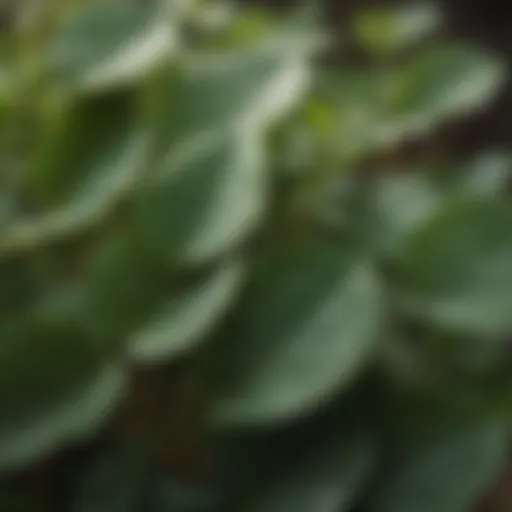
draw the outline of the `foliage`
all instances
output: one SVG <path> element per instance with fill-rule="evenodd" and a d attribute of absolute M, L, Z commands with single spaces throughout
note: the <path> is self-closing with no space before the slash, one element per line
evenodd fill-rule
<path fill-rule="evenodd" d="M 497 57 L 469 44 L 436 39 L 441 14 L 424 4 L 402 10 L 365 11 L 353 23 L 352 36 L 367 66 L 333 54 L 330 36 L 308 9 L 279 21 L 261 12 L 227 10 L 224 4 L 170 0 L 97 0 L 21 10 L 10 32 L 2 37 L 0 223 L 0 468 L 5 474 L 0 500 L 2 510 L 54 510 L 54 505 L 32 504 L 15 476 L 48 471 L 63 490 L 64 510 L 124 512 L 139 510 L 155 511 L 348 512 L 465 512 L 473 508 L 505 466 L 512 409 L 508 336 L 512 330 L 512 206 L 507 190 L 510 155 L 490 151 L 461 162 L 444 152 L 431 150 L 423 158 L 396 159 L 410 142 L 427 142 L 441 129 L 486 107 L 502 89 L 507 70 Z M 88 456 L 69 452 L 86 442 Z"/>

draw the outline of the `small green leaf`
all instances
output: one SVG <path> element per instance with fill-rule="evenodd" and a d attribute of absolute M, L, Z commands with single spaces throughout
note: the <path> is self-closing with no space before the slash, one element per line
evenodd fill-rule
<path fill-rule="evenodd" d="M 336 133 L 337 151 L 342 160 L 351 162 L 366 157 L 373 152 L 388 148 L 392 149 L 400 144 L 426 134 L 451 119 L 469 114 L 485 106 L 497 96 L 505 82 L 506 75 L 503 63 L 493 56 L 474 49 L 470 46 L 454 45 L 445 45 L 428 51 L 402 67 L 358 69 L 353 68 L 339 69 L 323 77 L 327 84 L 325 93 L 336 112 Z"/>
<path fill-rule="evenodd" d="M 54 318 L 35 318 L 33 311 L 27 314 L 19 313 L 4 318 L 1 325 L 2 341 L 0 357 L 2 386 L 0 388 L 0 399 L 2 406 L 3 423 L 18 415 L 23 416 L 27 414 L 25 407 L 38 409 L 50 405 L 68 392 L 67 388 L 82 385 L 95 370 L 98 360 L 96 351 L 78 331 L 78 326 L 66 319 L 63 312 L 60 321 Z M 66 364 L 62 364 L 69 358 Z"/>
<path fill-rule="evenodd" d="M 110 88 L 132 82 L 147 73 L 162 61 L 166 59 L 176 46 L 176 28 L 165 3 L 160 0 L 148 3 L 135 0 L 96 0 L 90 4 L 73 12 L 68 19 L 64 19 L 48 49 L 48 59 L 51 69 L 60 81 L 66 85 L 78 90 L 94 90 Z"/>
<path fill-rule="evenodd" d="M 5 259 L 0 262 L 0 330 L 2 321 L 8 321 L 16 315 L 30 307 L 35 297 L 37 297 L 44 291 L 44 287 L 46 283 L 44 278 L 38 271 L 37 266 L 29 261 L 25 261 L 18 259 Z"/>
<path fill-rule="evenodd" d="M 140 142 L 148 136 L 142 121 L 137 114 L 136 98 L 133 94 L 115 92 L 89 98 L 82 98 L 59 102 L 52 107 L 51 117 L 44 127 L 46 131 L 42 135 L 42 140 L 36 151 L 33 164 L 26 179 L 26 186 L 36 200 L 44 205 L 56 205 L 79 199 L 83 201 L 93 199 L 95 195 L 109 189 L 109 182 L 115 183 L 133 180 L 136 171 L 140 171 L 142 150 L 145 146 Z"/>
<path fill-rule="evenodd" d="M 17 419 L 11 415 L 12 409 L 3 409 L 0 421 L 0 470 L 19 469 L 41 458 L 49 455 L 55 450 L 71 442 L 82 440 L 100 427 L 122 395 L 125 381 L 125 372 L 118 367 L 107 366 L 85 384 L 72 390 L 65 388 L 61 390 L 61 400 L 44 408 L 39 407 L 37 413 Z M 56 370 L 55 364 L 46 366 L 47 374 Z M 33 381 L 31 387 L 44 386 L 44 382 Z M 18 390 L 10 389 L 14 396 L 20 396 Z M 74 353 L 70 358 L 79 359 L 81 354 Z M 34 354 L 26 356 L 26 362 L 31 357 L 38 357 Z M 59 365 L 66 365 L 65 361 L 60 361 Z M 19 379 L 24 378 L 20 372 Z M 71 367 L 67 370 L 72 371 Z"/>
<path fill-rule="evenodd" d="M 403 300 L 403 306 L 408 313 L 430 321 L 441 327 L 452 329 L 473 335 L 490 337 L 506 335 L 512 326 L 512 206 L 507 199 L 497 200 L 491 199 L 470 200 L 460 203 L 453 203 L 410 237 L 404 252 L 402 283 L 406 290 Z"/>
<path fill-rule="evenodd" d="M 191 57 L 184 65 L 181 76 L 171 95 L 171 102 L 167 108 L 166 119 L 167 129 L 177 141 L 178 145 L 207 136 L 218 134 L 222 136 L 231 131 L 265 128 L 286 116 L 299 102 L 307 90 L 310 78 L 307 54 L 299 43 L 295 48 L 287 39 L 242 51 L 234 51 L 230 53 L 198 55 Z"/>
<path fill-rule="evenodd" d="M 411 45 L 421 41 L 435 33 L 441 26 L 443 19 L 441 12 L 435 3 L 422 1 L 403 6 L 365 9 L 355 17 L 353 28 L 357 39 L 362 46 L 378 54 L 386 54 L 404 49 Z"/>
<path fill-rule="evenodd" d="M 146 327 L 132 337 L 130 353 L 133 358 L 142 362 L 153 362 L 172 358 L 196 347 L 207 333 L 223 316 L 233 301 L 239 286 L 243 268 L 240 264 L 229 262 L 208 275 L 193 286 L 188 286 L 175 291 L 163 309 L 159 311 Z"/>
<path fill-rule="evenodd" d="M 389 111 L 394 117 L 393 124 L 399 129 L 420 134 L 454 117 L 469 114 L 485 106 L 497 95 L 504 83 L 506 75 L 503 64 L 493 56 L 474 49 L 467 45 L 445 45 L 417 57 L 401 71 L 396 74 L 394 92 L 390 100 Z"/>
<path fill-rule="evenodd" d="M 8 229 L 9 225 L 14 219 L 16 217 L 15 212 L 14 202 L 12 196 L 6 193 L 2 193 L 0 196 L 0 236 Z"/>
<path fill-rule="evenodd" d="M 266 174 L 264 149 L 260 138 L 251 133 L 242 132 L 228 139 L 204 141 L 183 149 L 180 153 L 171 152 L 163 167 L 141 193 L 136 210 L 136 224 L 144 244 L 165 257 L 187 264 L 202 263 L 235 246 L 258 226 L 265 211 L 266 201 Z"/>
<path fill-rule="evenodd" d="M 284 421 L 308 413 L 352 382 L 372 356 L 380 323 L 382 306 L 380 289 L 372 270 L 365 264 L 352 260 L 344 250 L 323 242 L 306 241 L 290 245 L 266 258 L 257 269 L 228 330 L 213 348 L 213 375 L 218 388 L 218 396 L 213 415 L 216 423 L 222 426 L 243 426 Z"/>
<path fill-rule="evenodd" d="M 427 442 L 420 442 L 393 468 L 386 475 L 371 509 L 376 512 L 466 512 L 474 507 L 488 488 L 495 480 L 504 466 L 507 441 L 507 432 L 503 425 L 491 424 L 467 426 L 449 430 L 445 433 Z"/>
<path fill-rule="evenodd" d="M 52 453 L 63 445 L 89 435 L 100 426 L 120 398 L 124 389 L 125 375 L 124 369 L 117 364 L 109 362 L 108 350 L 87 339 L 80 314 L 82 303 L 66 289 L 36 294 L 12 315 L 2 318 L 0 325 L 1 339 L 0 354 L 0 469 L 18 469 Z"/>
<path fill-rule="evenodd" d="M 326 96 L 331 104 L 335 114 L 334 129 L 335 140 L 337 144 L 336 151 L 343 160 L 351 163 L 355 160 L 367 157 L 369 153 L 379 149 L 387 142 L 383 135 L 385 135 L 389 117 L 386 111 L 386 94 L 389 88 L 389 80 L 386 74 L 377 69 L 356 69 L 347 68 L 337 70 L 326 77 Z"/>
<path fill-rule="evenodd" d="M 445 203 L 443 195 L 436 188 L 425 172 L 420 173 L 404 172 L 402 173 L 395 173 L 378 180 L 373 191 L 371 205 L 375 227 L 371 230 L 372 236 L 372 242 L 376 244 L 387 253 L 395 255 L 399 253 L 408 236 L 413 233 L 438 213 Z"/>
<path fill-rule="evenodd" d="M 133 332 L 141 328 L 167 300 L 172 284 L 172 277 L 167 267 L 159 260 L 152 257 L 130 232 L 121 230 L 116 235 L 99 245 L 88 264 L 83 283 L 86 307 L 87 328 L 94 337 L 116 346 L 120 343 L 124 345 Z"/>
<path fill-rule="evenodd" d="M 494 152 L 486 152 L 475 157 L 458 171 L 457 176 L 453 185 L 454 192 L 457 196 L 482 197 L 496 197 L 506 193 L 508 184 L 512 177 L 512 158 L 510 154 L 499 151 Z"/>
<path fill-rule="evenodd" d="M 24 185 L 31 197 L 41 206 L 43 211 L 38 215 L 30 216 L 11 223 L 2 240 L 1 247 L 5 252 L 20 248 L 32 248 L 81 231 L 101 221 L 126 194 L 145 170 L 144 165 L 148 156 L 151 140 L 149 133 L 133 113 L 132 97 L 117 94 L 79 101 L 60 116 L 55 126 L 50 126 L 48 134 L 44 134 L 41 147 L 27 176 Z"/>

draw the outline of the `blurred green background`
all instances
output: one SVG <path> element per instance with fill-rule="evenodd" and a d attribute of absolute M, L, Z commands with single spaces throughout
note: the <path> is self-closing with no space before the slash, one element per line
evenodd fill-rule
<path fill-rule="evenodd" d="M 494 1 L 376 1 L 68 0 L 1 0 L 0 13 L 0 512 L 511 512 L 510 491 L 512 276 L 511 130 L 512 96 L 510 73 L 512 41 L 504 5 Z"/>

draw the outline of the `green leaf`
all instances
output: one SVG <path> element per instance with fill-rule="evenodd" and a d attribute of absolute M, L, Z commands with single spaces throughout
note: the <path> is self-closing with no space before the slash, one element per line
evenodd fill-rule
<path fill-rule="evenodd" d="M 202 5 L 200 9 L 193 9 L 192 16 L 193 27 L 201 32 L 202 35 L 214 36 L 220 34 L 224 34 L 232 28 L 243 17 L 236 10 L 235 5 L 225 2 L 216 2 Z"/>
<path fill-rule="evenodd" d="M 228 330 L 213 347 L 212 374 L 216 382 L 218 395 L 213 414 L 214 422 L 221 426 L 243 426 L 284 421 L 306 414 L 349 385 L 359 374 L 372 356 L 380 323 L 382 305 L 380 289 L 372 270 L 367 264 L 355 261 L 344 250 L 321 241 L 308 240 L 286 246 L 276 253 L 268 255 L 257 269 Z"/>
<path fill-rule="evenodd" d="M 265 128 L 284 118 L 302 99 L 309 85 L 310 73 L 308 62 L 309 49 L 300 43 L 293 45 L 295 41 L 284 38 L 246 50 L 220 54 L 193 55 L 184 63 L 181 76 L 172 92 L 170 104 L 166 109 L 166 129 L 177 139 L 176 146 L 207 136 L 217 135 L 224 136 L 227 132 Z"/>
<path fill-rule="evenodd" d="M 46 283 L 44 278 L 38 270 L 36 265 L 29 261 L 18 259 L 5 259 L 0 262 L 0 330 L 3 321 L 11 318 L 30 307 L 35 297 L 38 297 L 43 291 Z"/>
<path fill-rule="evenodd" d="M 444 196 L 434 185 L 426 171 L 420 173 L 405 172 L 395 173 L 377 180 L 371 195 L 372 218 L 375 224 L 371 231 L 372 237 L 371 241 L 388 254 L 394 255 L 399 254 L 408 237 L 437 214 L 446 202 Z"/>
<path fill-rule="evenodd" d="M 249 506 L 248 512 L 345 512 L 351 509 L 364 482 L 373 467 L 375 455 L 375 446 L 366 438 L 351 439 L 349 446 L 345 436 L 340 436 L 338 431 L 336 436 L 326 440 L 318 439 L 313 452 L 311 444 L 309 452 L 277 479 Z"/>
<path fill-rule="evenodd" d="M 275 158 L 277 162 L 276 165 L 280 173 L 286 177 L 296 178 L 316 168 L 319 159 L 323 148 L 319 140 L 318 134 L 313 127 L 309 126 L 302 122 L 302 119 L 292 118 L 280 134 L 283 138 L 279 140 L 278 153 Z"/>
<path fill-rule="evenodd" d="M 404 251 L 402 281 L 405 291 L 402 301 L 406 312 L 434 323 L 439 326 L 475 336 L 489 337 L 506 335 L 512 326 L 512 206 L 509 200 L 479 199 L 452 204 L 411 236 Z"/>
<path fill-rule="evenodd" d="M 129 181 L 141 166 L 141 141 L 146 131 L 137 114 L 136 98 L 133 94 L 114 92 L 90 98 L 55 101 L 55 105 L 47 107 L 52 109 L 40 143 L 36 151 L 33 164 L 26 179 L 26 186 L 38 202 L 44 205 L 59 205 L 64 201 L 72 202 L 75 197 L 91 200 L 94 194 L 102 193 L 109 181 Z"/>
<path fill-rule="evenodd" d="M 389 88 L 389 77 L 379 69 L 362 69 L 342 68 L 325 76 L 326 97 L 332 106 L 335 115 L 334 130 L 336 145 L 336 151 L 341 159 L 350 163 L 356 160 L 369 156 L 368 154 L 381 148 L 387 141 L 384 137 L 389 117 L 386 111 L 387 92 Z"/>
<path fill-rule="evenodd" d="M 177 40 L 175 20 L 171 19 L 171 13 L 166 3 L 160 0 L 148 3 L 135 0 L 96 0 L 88 5 L 75 11 L 67 18 L 63 20 L 54 39 L 50 43 L 47 57 L 52 71 L 61 83 L 79 90 L 96 90 L 110 88 L 129 83 L 145 75 L 163 60 L 167 59 L 176 46 Z"/>
<path fill-rule="evenodd" d="M 101 425 L 121 397 L 126 375 L 121 365 L 110 363 L 109 348 L 92 342 L 86 335 L 83 324 L 81 296 L 72 288 L 65 287 L 61 289 L 42 290 L 28 298 L 12 313 L 2 318 L 0 325 L 1 344 L 0 355 L 0 470 L 18 469 L 52 453 L 63 445 L 89 435 Z"/>
<path fill-rule="evenodd" d="M 460 169 L 453 185 L 454 193 L 458 196 L 481 197 L 494 197 L 502 195 L 506 193 L 508 184 L 512 176 L 512 159 L 510 154 L 500 151 L 486 152 L 475 157 Z"/>
<path fill-rule="evenodd" d="M 131 356 L 136 360 L 144 362 L 153 362 L 171 358 L 181 355 L 184 351 L 193 349 L 203 340 L 205 335 L 217 324 L 232 304 L 240 285 L 243 267 L 238 263 L 229 262 L 205 276 L 192 286 L 183 287 L 175 291 L 163 309 L 158 311 L 146 327 L 132 337 L 130 352 Z"/>
<path fill-rule="evenodd" d="M 336 112 L 336 131 L 337 151 L 342 159 L 359 159 L 373 152 L 388 148 L 393 149 L 397 145 L 424 135 L 451 119 L 469 114 L 486 106 L 501 91 L 506 76 L 503 64 L 493 56 L 474 49 L 470 46 L 444 45 L 419 55 L 411 62 L 401 67 L 360 69 L 351 68 L 339 69 L 323 77 L 327 84 L 325 93 Z"/>
<path fill-rule="evenodd" d="M 417 133 L 421 134 L 454 117 L 469 114 L 487 105 L 503 87 L 506 76 L 503 64 L 493 56 L 475 49 L 468 45 L 453 45 L 439 47 L 416 57 L 414 61 L 396 74 L 394 89 L 390 99 L 389 112 L 394 116 L 393 123 L 396 131 Z"/>
<path fill-rule="evenodd" d="M 474 49 L 470 46 L 452 44 L 434 48 L 416 57 L 412 62 L 400 67 L 359 69 L 353 68 L 338 69 L 334 72 L 326 74 L 323 78 L 326 82 L 326 95 L 336 112 L 336 132 L 337 152 L 342 159 L 350 162 L 369 156 L 370 153 L 388 148 L 392 149 L 400 144 L 424 135 L 451 119 L 469 114 L 484 107 L 497 96 L 505 82 L 506 75 L 503 63 L 493 56 Z"/>
<path fill-rule="evenodd" d="M 19 419 L 11 415 L 12 410 L 2 408 L 2 416 L 0 420 L 0 470 L 18 469 L 50 454 L 55 450 L 72 441 L 82 440 L 100 427 L 122 395 L 125 379 L 124 371 L 118 367 L 109 366 L 104 368 L 86 383 L 72 390 L 69 385 L 60 391 L 61 400 L 50 406 L 40 407 L 32 414 Z M 55 363 L 44 368 L 48 376 L 55 380 L 53 373 L 58 369 Z M 45 381 L 40 379 L 31 382 L 31 390 L 47 385 Z M 29 379 L 34 376 L 20 372 L 17 379 Z M 21 399 L 19 391 L 11 387 L 6 390 Z M 24 355 L 26 362 L 32 357 L 37 357 L 36 351 L 29 355 Z M 75 352 L 68 360 L 79 359 L 80 355 Z M 58 365 L 65 366 L 65 361 L 58 361 Z M 75 365 L 70 365 L 67 370 L 71 372 Z M 17 371 L 11 367 L 9 373 Z M 55 348 L 48 346 L 48 351 Z M 23 398 L 27 399 L 26 393 Z"/>
<path fill-rule="evenodd" d="M 465 512 L 473 507 L 499 475 L 505 463 L 507 440 L 507 430 L 503 425 L 491 424 L 480 424 L 452 429 L 428 441 L 417 442 L 415 447 L 401 461 L 388 471 L 374 501 L 370 509 L 379 512 Z"/>
<path fill-rule="evenodd" d="M 441 12 L 435 3 L 422 1 L 403 6 L 364 9 L 360 14 L 356 15 L 353 25 L 353 29 L 358 42 L 364 47 L 378 54 L 387 54 L 404 49 L 433 35 L 441 26 L 443 19 Z"/>
<path fill-rule="evenodd" d="M 14 202 L 11 195 L 4 193 L 0 193 L 0 236 L 2 236 L 3 232 L 8 229 L 9 225 L 15 217 L 15 211 Z"/>
<path fill-rule="evenodd" d="M 130 336 L 144 325 L 165 303 L 172 288 L 172 277 L 168 268 L 160 260 L 153 258 L 129 231 L 121 230 L 97 247 L 89 262 L 81 286 L 84 291 L 86 307 L 87 329 L 95 338 L 115 346 L 124 345 Z"/>
<path fill-rule="evenodd" d="M 32 248 L 81 231 L 102 220 L 133 186 L 143 172 L 151 141 L 148 131 L 134 114 L 131 96 L 113 94 L 79 101 L 59 116 L 55 126 L 49 127 L 49 133 L 44 135 L 40 148 L 34 160 L 34 164 L 25 180 L 25 186 L 32 198 L 43 206 L 43 212 L 39 215 L 21 219 L 9 227 L 1 244 L 4 251 L 20 248 Z"/>
<path fill-rule="evenodd" d="M 228 139 L 204 141 L 186 148 L 180 153 L 171 152 L 165 164 L 141 193 L 136 210 L 136 223 L 142 242 L 156 253 L 185 264 L 197 264 L 209 260 L 237 245 L 259 225 L 265 210 L 267 185 L 264 150 L 261 139 L 252 133 L 242 132 Z"/>

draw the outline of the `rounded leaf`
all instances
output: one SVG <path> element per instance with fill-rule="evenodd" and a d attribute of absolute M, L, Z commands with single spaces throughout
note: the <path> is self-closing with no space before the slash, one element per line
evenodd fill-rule
<path fill-rule="evenodd" d="M 42 139 L 41 147 L 23 184 L 30 195 L 43 206 L 43 211 L 37 216 L 29 216 L 12 222 L 6 230 L 0 248 L 5 252 L 20 248 L 32 248 L 81 231 L 101 221 L 130 189 L 143 172 L 151 142 L 150 134 L 134 113 L 133 99 L 128 95 L 113 94 L 91 99 L 80 100 L 60 115 L 55 125 L 50 127 Z"/>
<path fill-rule="evenodd" d="M 370 509 L 376 512 L 463 512 L 471 510 L 500 473 L 504 466 L 507 441 L 507 432 L 503 425 L 494 424 L 468 426 L 453 430 L 425 443 L 420 443 L 397 466 L 388 472 Z"/>
<path fill-rule="evenodd" d="M 376 53 L 390 53 L 404 49 L 433 35 L 441 26 L 443 19 L 440 9 L 434 2 L 417 1 L 405 6 L 364 9 L 355 19 L 353 28 L 358 41 L 366 48 Z"/>
<path fill-rule="evenodd" d="M 335 108 L 337 120 L 337 150 L 342 158 L 357 159 L 367 157 L 369 153 L 392 148 L 405 142 L 422 137 L 446 122 L 484 107 L 497 96 L 504 84 L 506 76 L 503 64 L 493 56 L 464 45 L 445 45 L 428 51 L 402 67 L 388 68 L 374 68 L 367 70 L 341 69 L 327 76 L 328 96 Z"/>
<path fill-rule="evenodd" d="M 265 211 L 266 201 L 266 173 L 262 143 L 259 137 L 252 133 L 243 132 L 232 138 L 219 140 L 211 139 L 186 148 L 178 153 L 172 152 L 160 171 L 142 192 L 136 207 L 136 224 L 143 244 L 157 252 L 184 264 L 196 264 L 208 261 L 237 244 L 257 227 Z"/>
<path fill-rule="evenodd" d="M 216 269 L 208 275 L 202 278 L 194 285 L 181 288 L 172 293 L 171 297 L 142 330 L 134 335 L 131 340 L 130 355 L 139 362 L 157 362 L 163 359 L 170 359 L 188 350 L 194 349 L 224 315 L 233 302 L 240 284 L 243 267 L 238 263 L 229 262 Z"/>
<path fill-rule="evenodd" d="M 452 204 L 448 209 L 441 212 L 409 238 L 404 254 L 402 278 L 404 287 L 403 306 L 408 313 L 426 319 L 442 327 L 474 335 L 492 336 L 505 335 L 512 327 L 512 205 L 507 198 L 501 200 L 481 199 Z"/>
<path fill-rule="evenodd" d="M 213 375 L 216 380 L 218 394 L 213 413 L 215 422 L 222 426 L 239 426 L 282 421 L 305 414 L 351 383 L 371 357 L 380 323 L 382 304 L 381 292 L 375 276 L 367 264 L 354 261 L 342 249 L 323 242 L 304 241 L 289 245 L 267 256 L 255 272 L 241 303 L 222 338 L 213 348 Z"/>
<path fill-rule="evenodd" d="M 379 248 L 390 254 L 399 253 L 409 236 L 425 224 L 442 209 L 445 202 L 444 196 L 434 185 L 427 173 L 398 172 L 377 180 L 371 198 L 372 218 L 375 224 L 372 230 L 372 243 L 376 243 Z"/>
<path fill-rule="evenodd" d="M 82 285 L 84 292 L 86 307 L 87 329 L 94 337 L 115 346 L 124 345 L 130 336 L 144 325 L 166 301 L 172 288 L 172 277 L 166 265 L 152 257 L 147 252 L 129 232 L 119 231 L 114 236 L 98 246 L 88 265 Z"/>
<path fill-rule="evenodd" d="M 19 415 L 21 411 L 14 415 L 12 409 L 2 409 L 2 416 L 0 420 L 0 470 L 12 470 L 19 469 L 49 454 L 70 442 L 81 440 L 98 429 L 120 399 L 124 390 L 125 376 L 123 369 L 112 366 L 106 366 L 90 376 L 86 382 L 72 386 L 68 385 L 59 392 L 60 399 L 44 406 L 38 406 L 28 414 L 28 409 L 36 404 L 27 401 L 36 400 L 35 396 L 28 397 L 27 393 L 21 398 L 19 390 L 13 391 L 12 387 L 7 390 L 20 399 L 25 399 L 23 415 Z M 40 386 L 45 387 L 46 383 L 41 380 L 35 380 L 30 383 L 33 390 Z M 48 376 L 56 370 L 56 364 L 46 366 Z M 31 375 L 25 375 L 20 372 L 19 379 L 25 378 L 30 381 Z M 79 358 L 80 354 L 74 353 L 73 358 Z M 59 365 L 67 365 L 62 360 Z M 74 369 L 72 364 L 67 371 Z M 32 356 L 26 354 L 27 360 Z"/>
<path fill-rule="evenodd" d="M 475 197 L 496 197 L 506 194 L 512 177 L 512 159 L 510 153 L 499 151 L 489 151 L 478 155 L 465 165 L 461 166 L 453 183 L 453 193 L 458 196 Z"/>
<path fill-rule="evenodd" d="M 422 131 L 428 129 L 455 116 L 465 115 L 484 106 L 497 95 L 504 83 L 506 75 L 503 64 L 493 56 L 477 50 L 467 45 L 445 45 L 419 56 L 409 65 L 396 75 L 394 92 L 390 102 L 390 113 L 395 116 L 394 124 L 401 125 L 403 130 Z"/>
<path fill-rule="evenodd" d="M 301 100 L 309 85 L 310 73 L 306 51 L 299 44 L 295 47 L 287 40 L 272 44 L 263 45 L 247 50 L 227 53 L 192 56 L 184 65 L 181 76 L 171 94 L 165 122 L 177 141 L 175 145 L 197 140 L 203 137 L 234 131 L 266 128 L 286 116 Z"/>
<path fill-rule="evenodd" d="M 110 88 L 134 81 L 152 69 L 173 50 L 176 44 L 175 28 L 163 1 L 143 2 L 136 0 L 96 0 L 86 6 L 78 9 L 62 22 L 48 48 L 48 59 L 51 69 L 60 81 L 66 85 L 78 90 L 94 90 Z"/>

